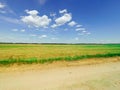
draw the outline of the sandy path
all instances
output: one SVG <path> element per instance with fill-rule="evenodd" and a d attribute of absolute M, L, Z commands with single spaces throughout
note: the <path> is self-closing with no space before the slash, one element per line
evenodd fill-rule
<path fill-rule="evenodd" d="M 22 72 L 8 72 L 10 73 L 4 72 L 0 72 L 0 90 L 120 90 L 120 62 L 113 62 L 109 63 L 106 63 L 93 65 L 77 66 L 68 67 L 51 69 L 45 70 L 30 70 Z"/>

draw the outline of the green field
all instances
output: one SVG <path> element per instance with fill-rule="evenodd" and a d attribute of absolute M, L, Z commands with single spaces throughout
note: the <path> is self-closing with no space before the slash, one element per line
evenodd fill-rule
<path fill-rule="evenodd" d="M 120 56 L 120 44 L 113 44 L 95 45 L 52 45 L 48 44 L 43 45 L 39 44 L 0 44 L 0 65 L 7 65 L 16 63 L 19 64 L 24 64 L 39 63 L 43 63 L 56 61 L 60 61 L 64 60 L 66 61 L 79 60 L 88 58 L 92 58 L 109 57 Z"/>

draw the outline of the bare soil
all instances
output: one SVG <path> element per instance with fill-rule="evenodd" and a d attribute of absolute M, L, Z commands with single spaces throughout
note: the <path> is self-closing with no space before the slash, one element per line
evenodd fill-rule
<path fill-rule="evenodd" d="M 55 62 L 51 64 L 37 65 L 24 65 L 22 66 L 14 65 L 10 67 L 0 67 L 0 90 L 120 90 L 120 59 L 117 57 L 113 58 L 107 58 L 95 59 L 91 59 L 84 61 L 65 62 Z"/>

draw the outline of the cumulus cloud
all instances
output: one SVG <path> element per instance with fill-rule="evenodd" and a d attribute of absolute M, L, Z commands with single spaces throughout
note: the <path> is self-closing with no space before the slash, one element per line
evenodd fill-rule
<path fill-rule="evenodd" d="M 50 17 L 49 19 L 47 15 L 39 16 L 38 13 L 40 13 L 36 10 L 30 10 L 32 11 L 26 10 L 26 13 L 30 15 L 26 16 L 22 16 L 21 18 L 21 21 L 27 24 L 28 26 L 41 27 L 45 28 L 50 24 L 51 20 Z"/>
<path fill-rule="evenodd" d="M 72 27 L 76 25 L 77 23 L 75 21 L 71 21 L 71 22 L 67 24 Z"/>
<path fill-rule="evenodd" d="M 0 9 L 1 9 L 5 8 L 6 5 L 0 2 Z"/>
<path fill-rule="evenodd" d="M 46 38 L 48 36 L 46 35 L 43 35 L 39 36 L 39 38 Z"/>
<path fill-rule="evenodd" d="M 64 9 L 59 11 L 60 14 L 65 13 L 67 13 L 67 9 Z"/>
<path fill-rule="evenodd" d="M 71 21 L 72 20 L 72 16 L 71 13 L 68 13 L 67 12 L 66 8 L 65 10 L 59 11 L 59 13 L 64 13 L 63 15 L 62 16 L 55 19 L 55 25 L 54 23 L 51 27 L 53 28 L 64 25 L 65 24 Z M 65 12 L 67 13 L 65 13 L 64 12 Z"/>
<path fill-rule="evenodd" d="M 83 28 L 77 28 L 76 31 L 85 31 L 87 29 Z"/>
<path fill-rule="evenodd" d="M 73 16 L 69 13 L 65 13 L 64 15 L 60 17 L 55 20 L 56 24 L 59 26 L 63 25 L 68 22 L 71 21 L 72 17 Z"/>

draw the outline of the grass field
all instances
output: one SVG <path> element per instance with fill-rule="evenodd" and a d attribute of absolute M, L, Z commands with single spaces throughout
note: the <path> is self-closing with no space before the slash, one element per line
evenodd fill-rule
<path fill-rule="evenodd" d="M 49 45 L 31 44 L 0 44 L 0 65 L 7 65 L 16 63 L 18 64 L 22 64 L 41 63 L 57 61 L 65 60 L 68 61 L 75 60 L 79 60 L 87 58 L 92 58 L 109 57 L 120 56 L 120 44 L 113 44 L 95 45 Z"/>

